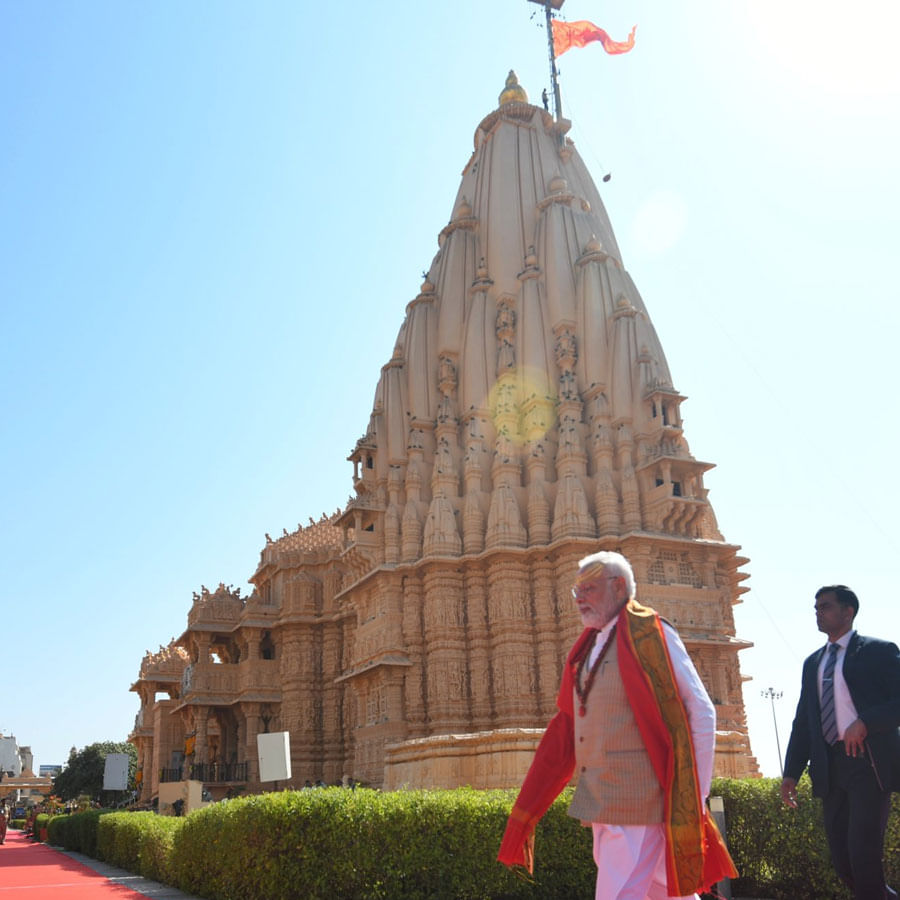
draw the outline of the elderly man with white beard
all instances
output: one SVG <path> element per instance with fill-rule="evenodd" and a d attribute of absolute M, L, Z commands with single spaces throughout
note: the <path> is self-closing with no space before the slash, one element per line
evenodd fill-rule
<path fill-rule="evenodd" d="M 557 702 L 558 711 L 549 724 L 510 815 L 497 859 L 509 866 L 522 865 L 533 872 L 534 827 L 577 770 L 578 781 L 568 813 L 593 829 L 593 855 L 598 869 L 596 900 L 651 900 L 691 897 L 737 872 L 705 806 L 712 777 L 715 737 L 715 710 L 676 630 L 653 610 L 637 603 L 633 569 L 621 553 L 602 551 L 581 560 L 572 593 L 585 629 L 567 657 Z"/>

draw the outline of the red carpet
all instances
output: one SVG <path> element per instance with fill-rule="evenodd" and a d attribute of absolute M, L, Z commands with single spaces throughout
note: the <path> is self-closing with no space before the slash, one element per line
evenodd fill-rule
<path fill-rule="evenodd" d="M 9 829 L 5 842 L 0 848 L 0 900 L 82 900 L 100 900 L 110 898 L 147 900 L 145 896 L 108 880 L 90 869 L 46 845 L 32 843 L 19 831 Z"/>

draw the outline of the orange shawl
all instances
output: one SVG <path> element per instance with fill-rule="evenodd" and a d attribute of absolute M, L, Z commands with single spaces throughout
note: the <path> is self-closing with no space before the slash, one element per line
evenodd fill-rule
<path fill-rule="evenodd" d="M 664 793 L 664 822 L 666 838 L 667 889 L 672 896 L 684 896 L 708 888 L 720 880 L 738 875 L 720 835 L 703 804 L 698 783 L 691 734 L 685 710 L 677 689 L 658 614 L 632 600 L 620 611 L 616 635 L 620 674 L 655 773 Z M 563 673 L 557 704 L 559 711 L 549 723 L 509 818 L 497 859 L 507 865 L 522 865 L 533 871 L 534 827 L 571 778 L 575 767 L 573 690 L 576 665 L 582 654 L 587 651 L 597 631 L 586 628 L 570 651 Z"/>

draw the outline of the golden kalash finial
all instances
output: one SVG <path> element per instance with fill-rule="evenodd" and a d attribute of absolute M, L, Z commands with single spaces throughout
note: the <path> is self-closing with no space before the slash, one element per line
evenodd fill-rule
<path fill-rule="evenodd" d="M 499 97 L 499 105 L 501 106 L 507 103 L 514 102 L 528 103 L 528 97 L 526 91 L 521 86 L 514 70 L 510 70 L 506 80 L 505 87 Z"/>

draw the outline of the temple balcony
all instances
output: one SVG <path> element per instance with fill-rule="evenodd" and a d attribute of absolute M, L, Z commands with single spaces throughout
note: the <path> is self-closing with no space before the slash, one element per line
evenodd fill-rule
<path fill-rule="evenodd" d="M 204 786 L 217 785 L 242 785 L 247 783 L 249 779 L 249 762 L 237 762 L 233 763 L 196 763 L 180 767 L 164 768 L 160 769 L 160 782 L 170 783 L 185 780 L 194 780 L 202 782 Z"/>
<path fill-rule="evenodd" d="M 199 662 L 193 664 L 186 669 L 182 695 L 185 701 L 202 699 L 197 695 L 215 695 L 217 701 L 221 702 L 234 697 L 238 689 L 238 664 Z"/>
<path fill-rule="evenodd" d="M 239 622 L 243 608 L 243 604 L 232 601 L 195 601 L 188 613 L 188 629 L 218 631 L 229 630 Z"/>
<path fill-rule="evenodd" d="M 281 698 L 280 684 L 281 684 L 280 665 L 279 660 L 254 659 L 243 661 L 232 667 L 237 669 L 236 689 L 238 693 L 242 695 L 246 693 L 265 694 L 267 701 L 279 702 Z"/>
<path fill-rule="evenodd" d="M 707 503 L 703 500 L 673 496 L 671 492 L 672 485 L 663 485 L 651 490 L 645 498 L 644 505 L 644 524 L 646 530 L 679 535 L 692 536 L 707 507 Z"/>
<path fill-rule="evenodd" d="M 208 703 L 219 705 L 236 702 L 247 694 L 253 694 L 254 698 L 270 702 L 280 701 L 280 664 L 278 660 L 246 659 L 236 664 L 207 662 L 194 664 L 187 669 L 183 695 L 185 702 Z"/>
<path fill-rule="evenodd" d="M 128 738 L 129 742 L 137 738 L 144 737 L 154 738 L 154 729 L 152 721 L 148 721 L 145 725 L 145 718 L 143 707 L 136 715 L 133 729 Z M 152 719 L 148 715 L 147 719 Z"/>
<path fill-rule="evenodd" d="M 230 763 L 194 763 L 189 768 L 189 779 L 200 781 L 205 785 L 220 784 L 245 784 L 249 779 L 249 761 Z"/>
<path fill-rule="evenodd" d="M 359 530 L 350 528 L 345 539 L 345 549 L 349 549 L 355 546 L 359 546 L 365 548 L 377 548 L 380 544 L 380 536 L 373 530 Z"/>

